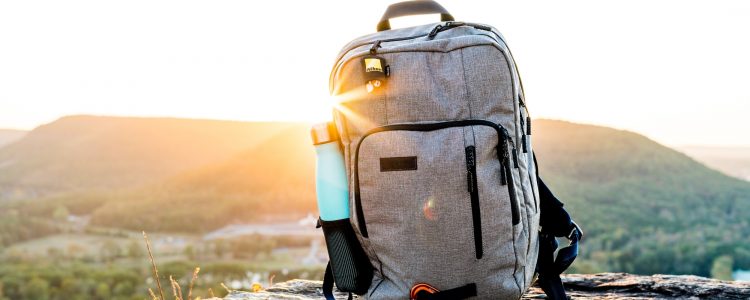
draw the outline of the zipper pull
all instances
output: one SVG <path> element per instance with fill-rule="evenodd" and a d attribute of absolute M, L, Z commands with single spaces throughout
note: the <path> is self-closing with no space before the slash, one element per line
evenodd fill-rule
<path fill-rule="evenodd" d="M 382 41 L 380 40 L 378 40 L 374 42 L 372 47 L 371 47 L 369 51 L 371 55 L 375 55 L 377 53 L 377 49 L 381 47 L 380 45 Z"/>
<path fill-rule="evenodd" d="M 474 146 L 468 146 L 465 150 L 466 155 L 467 175 L 468 192 L 473 194 L 474 190 L 473 187 L 474 187 L 476 167 L 476 155 Z"/>
<path fill-rule="evenodd" d="M 517 153 L 517 150 L 515 146 L 514 146 L 512 150 L 513 157 L 514 163 L 514 168 L 519 168 Z"/>
<path fill-rule="evenodd" d="M 500 185 L 504 185 L 508 184 L 508 180 L 505 176 L 505 163 L 503 157 L 505 155 L 500 154 L 500 147 L 499 144 L 496 148 L 495 146 L 495 151 L 497 151 L 497 159 L 500 163 Z"/>
<path fill-rule="evenodd" d="M 433 39 L 437 34 L 443 27 L 443 25 L 442 24 L 438 24 L 428 35 L 428 39 Z M 449 23 L 446 23 L 446 27 L 447 25 Z"/>

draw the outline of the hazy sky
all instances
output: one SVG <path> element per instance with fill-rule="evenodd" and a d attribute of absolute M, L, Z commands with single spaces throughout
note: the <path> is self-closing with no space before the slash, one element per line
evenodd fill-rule
<path fill-rule="evenodd" d="M 321 120 L 329 115 L 328 75 L 337 51 L 352 38 L 372 32 L 388 1 L 101 1 L 24 1 L 0 1 L 0 127 L 29 129 L 68 114 L 161 116 L 245 120 Z M 668 145 L 750 145 L 750 1 L 440 1 L 457 19 L 492 24 L 504 33 L 519 63 L 532 116 L 598 124 L 636 131 Z"/>

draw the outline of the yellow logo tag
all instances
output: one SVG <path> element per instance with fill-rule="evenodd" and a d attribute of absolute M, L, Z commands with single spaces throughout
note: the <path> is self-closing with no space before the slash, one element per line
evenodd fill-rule
<path fill-rule="evenodd" d="M 381 60 L 377 58 L 365 58 L 365 64 L 366 72 L 383 72 L 382 66 L 381 64 Z"/>

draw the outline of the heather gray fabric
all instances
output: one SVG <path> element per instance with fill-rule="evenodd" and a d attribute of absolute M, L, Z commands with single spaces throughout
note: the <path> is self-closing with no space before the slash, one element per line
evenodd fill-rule
<path fill-rule="evenodd" d="M 501 35 L 489 27 L 460 26 L 439 32 L 432 40 L 425 35 L 444 22 L 381 32 L 355 39 L 341 51 L 331 73 L 330 90 L 341 101 L 333 112 L 344 150 L 350 186 L 351 222 L 376 271 L 366 299 L 405 299 L 414 284 L 427 283 L 442 291 L 473 283 L 477 286 L 477 299 L 518 299 L 530 285 L 537 259 L 538 243 L 539 205 L 530 135 L 521 123 L 529 115 L 519 101 L 523 96 L 515 63 Z M 381 43 L 375 55 L 383 58 L 391 70 L 385 86 L 367 93 L 362 57 L 370 54 L 372 42 L 406 37 L 414 38 Z M 457 126 L 428 131 L 408 130 L 383 131 L 367 134 L 384 126 L 396 124 L 431 124 L 460 120 L 485 120 L 502 126 L 510 135 L 506 145 L 493 127 L 483 125 Z M 474 220 L 466 148 L 474 145 L 476 154 L 476 180 L 483 256 L 476 257 Z M 382 171 L 381 159 L 416 157 L 416 170 Z M 503 148 L 510 153 L 509 166 L 512 176 L 508 181 L 512 188 L 501 183 Z M 356 194 L 358 189 L 364 219 L 358 220 Z M 514 226 L 512 221 L 513 197 L 520 221 Z M 361 220 L 367 229 L 368 237 L 362 236 Z"/>

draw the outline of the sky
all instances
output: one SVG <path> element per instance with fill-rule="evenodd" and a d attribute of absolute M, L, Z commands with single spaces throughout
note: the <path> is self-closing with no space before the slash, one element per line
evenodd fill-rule
<path fill-rule="evenodd" d="M 79 114 L 131 116 L 159 116 L 250 121 L 259 120 L 322 121 L 329 117 L 333 100 L 328 94 L 328 75 L 340 48 L 353 38 L 372 32 L 386 6 L 395 1 L 164 1 L 160 0 L 108 1 L 25 1 L 0 1 L 0 128 L 30 129 L 66 115 Z M 521 71 L 532 117 L 559 119 L 636 131 L 666 145 L 749 146 L 750 138 L 750 1 L 496 1 L 440 1 L 458 20 L 491 24 L 500 30 L 507 39 Z M 435 20 L 435 15 L 394 20 L 394 27 L 414 25 Z"/>

